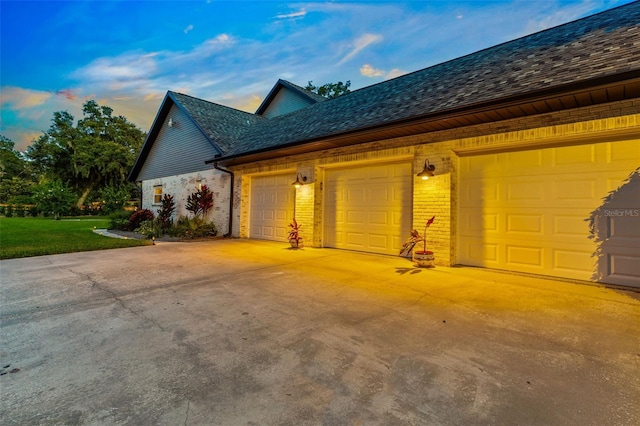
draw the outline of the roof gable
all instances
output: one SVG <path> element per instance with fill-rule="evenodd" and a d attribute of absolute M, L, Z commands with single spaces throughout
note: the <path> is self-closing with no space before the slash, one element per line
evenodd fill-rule
<path fill-rule="evenodd" d="M 179 93 L 168 91 L 162 103 L 136 161 L 129 175 L 129 181 L 139 180 L 138 176 L 146 161 L 163 128 L 167 122 L 167 118 L 172 108 L 177 108 L 183 113 L 185 118 L 202 136 L 211 146 L 218 155 L 223 155 L 229 152 L 233 146 L 247 130 L 264 118 L 238 110 Z"/>
<path fill-rule="evenodd" d="M 255 114 L 269 118 L 286 114 L 326 100 L 324 97 L 285 80 L 279 79 L 265 98 L 257 110 Z M 286 98 L 286 100 L 281 99 Z"/>

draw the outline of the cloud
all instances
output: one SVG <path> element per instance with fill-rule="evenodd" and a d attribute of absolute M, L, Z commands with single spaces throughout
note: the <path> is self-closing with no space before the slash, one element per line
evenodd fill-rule
<path fill-rule="evenodd" d="M 349 53 L 345 56 L 339 61 L 338 66 L 348 61 L 354 57 L 360 52 L 367 47 L 374 43 L 380 42 L 384 38 L 380 35 L 367 33 L 358 38 L 353 42 L 353 46 Z"/>
<path fill-rule="evenodd" d="M 28 109 L 42 105 L 53 95 L 50 92 L 33 90 L 16 87 L 3 87 L 0 93 L 0 105 L 13 109 L 20 110 Z"/>
<path fill-rule="evenodd" d="M 287 14 L 280 14 L 276 15 L 276 19 L 292 19 L 304 17 L 307 13 L 305 9 L 303 8 L 296 12 L 292 12 Z"/>
<path fill-rule="evenodd" d="M 382 77 L 383 75 L 385 80 L 390 79 L 406 74 L 406 72 L 401 70 L 397 68 L 392 69 L 391 71 L 387 72 L 381 69 L 375 68 L 369 64 L 364 64 L 360 69 L 360 75 L 371 78 Z"/>
<path fill-rule="evenodd" d="M 78 96 L 77 95 L 74 89 L 63 89 L 55 92 L 56 95 L 62 96 L 69 100 L 76 100 Z"/>
<path fill-rule="evenodd" d="M 191 24 L 189 25 L 183 30 L 184 34 L 187 34 L 194 29 L 194 25 Z"/>
<path fill-rule="evenodd" d="M 393 69 L 387 73 L 386 78 L 386 79 L 390 79 L 394 78 L 407 74 L 407 72 L 397 68 L 395 68 Z"/>
<path fill-rule="evenodd" d="M 382 70 L 373 68 L 370 64 L 364 64 L 360 69 L 360 74 L 366 77 L 378 77 L 383 75 L 384 71 Z"/>

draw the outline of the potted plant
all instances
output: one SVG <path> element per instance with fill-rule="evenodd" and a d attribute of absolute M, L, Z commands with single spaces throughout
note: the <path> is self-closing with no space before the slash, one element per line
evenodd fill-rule
<path fill-rule="evenodd" d="M 289 225 L 289 230 L 288 239 L 290 244 L 292 248 L 303 248 L 303 243 L 302 238 L 300 235 L 300 231 L 301 225 L 297 223 L 296 219 L 294 217 L 293 220 Z"/>
<path fill-rule="evenodd" d="M 435 216 L 434 216 L 426 222 L 423 235 L 421 236 L 418 235 L 419 239 L 418 241 L 423 241 L 423 246 L 422 250 L 414 251 L 413 256 L 413 260 L 416 265 L 420 267 L 434 267 L 434 254 L 432 251 L 428 251 L 426 247 L 427 243 L 426 236 L 427 228 L 434 222 Z"/>

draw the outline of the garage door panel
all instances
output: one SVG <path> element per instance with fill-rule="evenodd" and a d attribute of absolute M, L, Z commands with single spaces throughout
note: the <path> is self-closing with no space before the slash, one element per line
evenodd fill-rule
<path fill-rule="evenodd" d="M 598 276 L 605 282 L 640 286 L 640 233 L 639 218 L 624 214 L 614 217 L 601 218 L 614 208 L 640 208 L 640 191 L 627 187 L 624 198 L 617 190 L 625 185 L 631 172 L 640 165 L 640 141 L 634 140 L 485 155 L 474 157 L 461 157 L 460 174 L 458 237 L 458 259 L 460 263 L 585 280 Z M 594 236 L 590 227 L 594 214 L 599 215 L 598 226 L 606 229 L 608 234 Z M 529 160 L 535 167 L 524 167 Z M 616 260 L 618 270 L 614 270 Z"/>
<path fill-rule="evenodd" d="M 553 149 L 549 151 L 552 155 L 552 165 L 555 166 L 578 165 L 581 167 L 589 166 L 589 165 L 593 166 L 596 162 L 596 145 L 582 145 L 580 146 L 575 146 L 570 149 Z"/>
<path fill-rule="evenodd" d="M 409 233 L 411 224 L 412 176 L 410 163 L 387 163 L 361 166 L 346 169 L 326 170 L 325 183 L 328 194 L 343 191 L 348 195 L 342 201 L 335 197 L 326 197 L 325 204 L 324 246 L 388 254 L 397 255 L 403 241 Z"/>
<path fill-rule="evenodd" d="M 363 226 L 366 222 L 367 212 L 360 210 L 348 210 L 347 213 L 347 218 L 346 225 L 353 226 Z"/>
<path fill-rule="evenodd" d="M 387 250 L 385 249 L 390 246 L 389 241 L 388 235 L 371 233 L 369 237 L 368 245 L 374 249 L 383 250 Z"/>
<path fill-rule="evenodd" d="M 593 270 L 593 262 L 594 264 L 592 253 L 588 251 L 568 250 L 559 249 L 557 250 L 552 250 L 553 262 L 553 269 L 563 276 L 569 277 L 577 272 L 579 275 L 590 274 Z"/>
<path fill-rule="evenodd" d="M 368 223 L 373 225 L 386 226 L 391 226 L 394 224 L 389 222 L 389 216 L 388 212 L 384 211 L 370 211 L 368 217 Z"/>
<path fill-rule="evenodd" d="M 609 270 L 607 276 L 608 279 L 617 284 L 626 285 L 636 285 L 640 280 L 640 256 L 636 253 L 619 251 L 621 252 L 616 252 L 608 253 L 608 258 Z"/>
<path fill-rule="evenodd" d="M 507 232 L 517 232 L 534 233 L 539 234 L 543 232 L 543 226 L 542 226 L 544 218 L 540 215 L 507 214 L 506 216 Z"/>
<path fill-rule="evenodd" d="M 510 182 L 506 184 L 506 201 L 517 201 L 524 200 L 540 202 L 544 201 L 544 196 L 545 192 L 543 183 L 532 181 L 523 181 L 519 182 Z"/>
<path fill-rule="evenodd" d="M 540 167 L 543 163 L 543 152 L 537 152 L 533 153 L 524 151 L 517 151 L 519 152 L 506 153 L 505 156 L 507 162 L 506 166 L 511 170 L 515 170 L 520 171 L 528 169 L 534 167 Z M 496 157 L 499 161 L 501 159 L 497 154 Z"/>
<path fill-rule="evenodd" d="M 626 210 L 615 210 L 623 214 L 627 212 L 631 214 L 627 215 L 621 216 L 608 216 L 606 222 L 608 223 L 607 230 L 607 238 L 618 238 L 625 241 L 619 241 L 623 243 L 627 242 L 629 246 L 640 247 L 640 217 L 632 215 L 638 210 L 630 209 Z"/>
<path fill-rule="evenodd" d="M 588 226 L 582 216 L 578 215 L 556 215 L 552 218 L 553 224 L 553 234 L 559 237 L 575 237 L 583 239 L 588 230 Z"/>

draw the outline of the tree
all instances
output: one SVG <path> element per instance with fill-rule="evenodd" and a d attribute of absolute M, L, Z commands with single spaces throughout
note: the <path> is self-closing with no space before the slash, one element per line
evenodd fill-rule
<path fill-rule="evenodd" d="M 20 152 L 15 150 L 15 143 L 11 140 L 0 134 L 0 179 L 11 179 L 15 177 L 20 177 L 25 178 L 30 176 L 28 163 Z"/>
<path fill-rule="evenodd" d="M 351 84 L 349 79 L 346 83 L 341 82 L 335 83 L 328 83 L 321 86 L 314 86 L 310 80 L 304 90 L 307 90 L 316 93 L 326 98 L 330 99 L 335 98 L 342 95 L 350 92 L 349 88 Z"/>
<path fill-rule="evenodd" d="M 110 185 L 116 187 L 130 185 L 126 180 L 127 174 L 134 162 L 146 135 L 132 123 L 122 116 L 112 117 L 113 110 L 107 106 L 101 106 L 93 100 L 89 100 L 83 106 L 83 117 L 74 127 L 74 117 L 66 111 L 55 112 L 50 129 L 37 139 L 27 151 L 27 156 L 42 175 L 50 180 L 58 179 L 69 184 L 78 194 L 77 207 L 82 206 L 92 190 L 99 190 Z"/>
<path fill-rule="evenodd" d="M 32 195 L 32 188 L 35 183 L 30 163 L 26 160 L 21 152 L 15 150 L 15 146 L 14 142 L 0 134 L 0 203 L 12 202 L 13 199 L 29 197 Z"/>
<path fill-rule="evenodd" d="M 75 199 L 75 196 L 70 188 L 59 180 L 55 180 L 38 186 L 35 191 L 34 196 L 37 201 L 38 207 L 45 215 L 52 214 L 58 220 L 60 216 L 68 213 Z"/>

